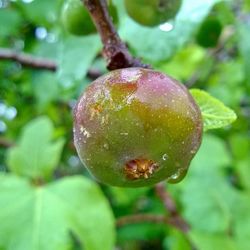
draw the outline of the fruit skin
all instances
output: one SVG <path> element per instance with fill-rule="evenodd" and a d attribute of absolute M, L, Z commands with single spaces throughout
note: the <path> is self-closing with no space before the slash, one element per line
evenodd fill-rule
<path fill-rule="evenodd" d="M 64 28 L 69 32 L 74 35 L 79 36 L 87 35 L 91 34 L 96 33 L 96 29 L 94 24 L 87 10 L 84 6 L 81 0 L 66 0 L 62 8 L 61 18 Z M 109 11 L 114 20 L 115 23 L 119 22 L 118 21 L 118 16 L 115 7 L 114 7 L 111 2 L 109 6 Z"/>
<path fill-rule="evenodd" d="M 78 155 L 91 174 L 99 181 L 110 185 L 128 187 L 139 187 L 152 185 L 161 181 L 178 182 L 184 177 L 190 163 L 200 145 L 202 136 L 202 122 L 201 113 L 199 108 L 185 87 L 167 75 L 153 70 L 138 68 L 129 68 L 112 71 L 96 80 L 90 84 L 79 99 L 74 111 L 74 140 Z"/>
<path fill-rule="evenodd" d="M 125 6 L 128 14 L 131 18 L 137 22 L 142 25 L 149 26 L 155 26 L 163 23 L 175 17 L 175 16 L 179 10 L 182 3 L 182 1 L 180 0 L 125 0 Z"/>

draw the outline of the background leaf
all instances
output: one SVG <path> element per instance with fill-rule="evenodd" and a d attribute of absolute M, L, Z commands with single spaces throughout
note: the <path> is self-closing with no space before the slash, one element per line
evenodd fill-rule
<path fill-rule="evenodd" d="M 114 224 L 113 217 L 108 204 L 97 186 L 92 182 L 82 177 L 69 177 L 62 180 L 45 186 L 39 187 L 33 186 L 23 179 L 8 174 L 4 175 L 0 175 L 0 202 L 1 208 L 0 218 L 1 222 L 0 231 L 0 244 L 7 250 L 15 249 L 18 250 L 65 250 L 72 249 L 73 241 L 70 233 L 74 234 L 86 250 L 109 250 L 113 248 L 114 244 Z M 11 209 L 8 208 L 11 203 Z M 95 239 L 98 234 L 98 240 Z"/>
<path fill-rule="evenodd" d="M 51 142 L 53 134 L 53 124 L 48 118 L 44 117 L 40 117 L 32 121 L 24 127 L 19 142 L 16 147 L 10 149 L 7 160 L 8 165 L 12 172 L 21 175 L 33 178 L 39 178 L 51 176 L 59 161 L 64 141 L 65 140 L 59 139 L 55 142 Z"/>
<path fill-rule="evenodd" d="M 136 23 L 132 20 L 125 14 L 124 17 L 121 21 L 120 29 L 120 33 L 123 39 L 126 40 L 133 49 L 135 51 L 136 55 L 151 63 L 155 63 L 164 60 L 168 59 L 179 49 L 187 42 L 191 39 L 193 34 L 199 25 L 209 12 L 215 3 L 221 2 L 218 0 L 210 0 L 200 1 L 188 0 L 184 0 L 180 11 L 174 21 L 172 19 L 169 23 L 173 28 L 169 31 L 162 31 L 159 27 L 151 28 L 144 27 Z M 122 5 L 120 4 L 120 8 L 122 9 Z"/>
<path fill-rule="evenodd" d="M 96 35 L 85 37 L 78 37 L 72 36 L 68 37 L 64 40 L 62 45 L 61 50 L 59 61 L 59 69 L 58 74 L 59 80 L 66 85 L 71 84 L 75 80 L 80 80 L 84 78 L 87 72 L 87 71 L 96 55 L 101 48 L 100 41 L 98 40 Z M 84 60 L 80 60 L 81 57 Z"/>
<path fill-rule="evenodd" d="M 231 250 L 235 250 L 237 249 L 236 245 L 228 236 L 224 235 L 216 234 L 212 235 L 208 234 L 204 234 L 197 232 L 191 232 L 190 234 L 193 241 L 198 248 L 204 250 L 211 250 L 209 249 L 217 250 L 226 249 Z"/>

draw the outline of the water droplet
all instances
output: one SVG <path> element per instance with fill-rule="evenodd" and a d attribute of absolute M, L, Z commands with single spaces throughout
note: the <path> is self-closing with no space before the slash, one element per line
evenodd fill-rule
<path fill-rule="evenodd" d="M 126 132 L 121 132 L 120 135 L 126 135 L 127 137 L 128 133 Z"/>
<path fill-rule="evenodd" d="M 179 170 L 177 173 L 173 174 L 170 178 L 174 180 L 176 180 L 179 176 L 180 174 Z"/>
<path fill-rule="evenodd" d="M 14 119 L 17 113 L 17 111 L 15 107 L 10 107 L 6 110 L 5 114 L 5 118 L 9 120 L 10 120 Z"/>
<path fill-rule="evenodd" d="M 6 131 L 7 127 L 7 125 L 2 121 L 0 121 L 0 133 L 2 133 Z"/>
<path fill-rule="evenodd" d="M 40 40 L 42 40 L 46 38 L 48 33 L 46 28 L 42 27 L 37 27 L 35 31 L 35 33 L 36 37 Z"/>
<path fill-rule="evenodd" d="M 168 158 L 168 155 L 165 153 L 162 157 L 162 158 L 165 162 Z"/>
<path fill-rule="evenodd" d="M 174 29 L 174 25 L 171 23 L 167 22 L 163 24 L 162 24 L 159 26 L 160 30 L 165 31 L 163 32 L 168 32 Z"/>
<path fill-rule="evenodd" d="M 106 143 L 102 146 L 106 149 L 109 149 L 109 145 Z"/>
<path fill-rule="evenodd" d="M 74 168 L 79 166 L 80 162 L 79 158 L 78 157 L 73 155 L 74 156 L 70 156 L 68 160 L 68 164 L 72 167 Z"/>

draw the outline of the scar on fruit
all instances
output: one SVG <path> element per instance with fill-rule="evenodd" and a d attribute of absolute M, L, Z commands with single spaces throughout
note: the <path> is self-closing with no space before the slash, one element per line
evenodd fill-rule
<path fill-rule="evenodd" d="M 132 180 L 143 179 L 147 179 L 158 169 L 159 165 L 151 160 L 145 159 L 134 159 L 127 162 L 124 167 L 124 172 L 127 179 Z"/>

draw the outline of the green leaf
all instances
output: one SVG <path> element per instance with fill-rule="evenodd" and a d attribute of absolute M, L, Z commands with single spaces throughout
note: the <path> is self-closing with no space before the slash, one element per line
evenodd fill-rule
<path fill-rule="evenodd" d="M 250 85 L 250 56 L 249 58 L 250 50 L 250 42 L 249 44 L 250 36 L 249 32 L 250 26 L 250 24 L 248 20 L 248 16 L 246 15 L 247 16 L 243 16 L 237 24 L 236 29 L 237 27 L 238 36 L 237 34 L 239 50 L 242 56 L 244 64 L 245 74 L 247 79 L 248 85 L 249 87 Z M 250 86 L 249 89 L 250 91 Z"/>
<path fill-rule="evenodd" d="M 238 249 L 236 250 L 243 250 L 248 249 L 250 242 L 250 220 L 249 213 L 250 209 L 249 192 L 248 193 L 244 193 L 239 201 L 235 207 L 234 216 L 234 225 L 232 234 L 233 234 L 238 245 Z"/>
<path fill-rule="evenodd" d="M 0 23 L 2 24 L 0 27 L 0 35 L 2 40 L 2 37 L 10 35 L 16 35 L 18 32 L 22 23 L 21 22 L 22 20 L 20 14 L 12 9 L 1 9 L 0 7 Z M 4 24 L 9 24 L 7 25 L 2 25 Z"/>
<path fill-rule="evenodd" d="M 163 71 L 175 78 L 181 80 L 185 79 L 189 79 L 191 74 L 195 74 L 194 73 L 205 60 L 205 50 L 202 48 L 196 45 L 191 45 L 186 47 L 180 51 L 169 61 L 165 63 L 164 63 L 157 67 L 160 71 Z"/>
<path fill-rule="evenodd" d="M 220 250 L 224 249 L 231 250 L 237 250 L 235 242 L 227 235 L 225 234 L 205 234 L 200 232 L 190 231 L 192 232 L 188 234 L 191 238 L 191 240 L 197 248 L 197 249 L 206 250 L 212 250 L 210 249 L 216 250 Z"/>
<path fill-rule="evenodd" d="M 60 53 L 59 64 L 58 76 L 61 82 L 66 85 L 71 85 L 74 80 L 82 80 L 85 76 L 91 64 L 101 47 L 100 42 L 96 34 L 91 36 L 81 37 L 70 36 L 64 39 Z"/>
<path fill-rule="evenodd" d="M 36 187 L 31 185 L 27 180 L 8 174 L 5 175 L 0 175 L 0 205 L 1 209 L 0 214 L 0 246 L 3 246 L 5 250 L 65 250 L 72 249 L 72 239 L 71 232 L 79 240 L 83 248 L 87 250 L 109 250 L 114 248 L 114 219 L 107 201 L 96 184 L 83 177 L 69 177 L 45 186 Z"/>
<path fill-rule="evenodd" d="M 149 28 L 138 24 L 128 17 L 128 15 L 124 15 L 122 19 L 121 18 L 120 31 L 121 37 L 128 42 L 130 46 L 134 49 L 136 55 L 151 63 L 157 63 L 160 61 L 165 60 L 169 58 L 188 41 L 192 39 L 192 35 L 206 16 L 207 16 L 214 4 L 220 2 L 220 0 L 205 0 L 201 1 L 191 0 L 184 0 L 181 8 L 175 20 L 169 20 L 169 24 L 173 26 L 173 29 L 170 31 L 162 31 L 159 27 Z M 120 9 L 120 13 L 124 12 L 123 6 L 120 3 L 119 7 Z"/>
<path fill-rule="evenodd" d="M 183 191 L 182 197 L 182 202 L 184 209 L 183 214 L 186 219 L 190 224 L 192 228 L 205 232 L 211 233 L 226 232 L 230 225 L 230 221 L 231 217 L 229 203 L 226 199 L 232 195 L 233 195 L 232 190 L 225 184 L 225 180 L 219 176 L 214 173 L 205 172 L 201 174 L 197 174 L 188 180 Z"/>
<path fill-rule="evenodd" d="M 163 245 L 164 243 L 164 250 L 170 250 L 168 249 L 175 250 L 191 250 L 192 248 L 190 244 L 190 243 L 185 235 L 181 232 L 173 228 L 172 228 L 169 233 L 165 239 Z"/>
<path fill-rule="evenodd" d="M 231 162 L 231 156 L 229 152 L 226 144 L 225 141 L 218 137 L 208 134 L 204 134 L 203 137 L 201 146 L 191 163 L 190 170 L 191 174 L 194 173 L 198 172 L 202 174 L 208 171 L 211 172 L 211 171 L 217 173 L 225 171 L 225 167 L 227 167 Z"/>
<path fill-rule="evenodd" d="M 234 188 L 229 185 L 228 180 L 224 175 L 227 166 L 231 163 L 231 159 L 225 143 L 222 139 L 205 133 L 201 147 L 191 164 L 188 174 L 184 181 L 180 185 L 182 191 L 181 194 L 181 198 L 183 209 L 182 213 L 193 229 L 208 233 L 223 233 L 228 231 L 232 217 L 234 213 L 232 209 L 238 200 L 238 196 Z"/>
<path fill-rule="evenodd" d="M 16 3 L 20 9 L 21 9 L 24 14 L 26 18 L 34 24 L 40 26 L 44 26 L 49 27 L 58 20 L 58 17 L 60 17 L 59 12 L 60 8 L 61 0 L 53 0 L 55 1 L 47 0 L 39 0 L 27 1 L 17 0 Z"/>
<path fill-rule="evenodd" d="M 39 109 L 40 108 L 42 108 L 53 101 L 53 100 L 60 99 L 59 88 L 57 80 L 55 74 L 51 72 L 36 72 L 33 74 L 32 81 L 32 86 L 34 90 L 34 94 L 37 100 Z"/>
<path fill-rule="evenodd" d="M 51 140 L 53 136 L 53 125 L 51 121 L 46 117 L 41 117 L 33 120 L 25 126 L 23 130 L 19 141 L 16 147 L 11 148 L 8 153 L 7 159 L 7 163 L 11 171 L 19 175 L 27 176 L 33 178 L 45 177 L 46 178 L 52 175 L 54 169 L 57 167 L 60 157 L 64 142 L 62 139 L 58 139 L 57 141 L 53 142 Z"/>
<path fill-rule="evenodd" d="M 201 110 L 202 114 L 204 127 L 204 131 L 211 129 L 221 128 L 226 126 L 234 122 L 237 118 L 237 117 L 234 111 L 227 107 L 221 102 L 217 99 L 213 97 L 206 92 L 198 89 L 191 89 L 190 91 L 195 100 L 199 106 Z"/>

